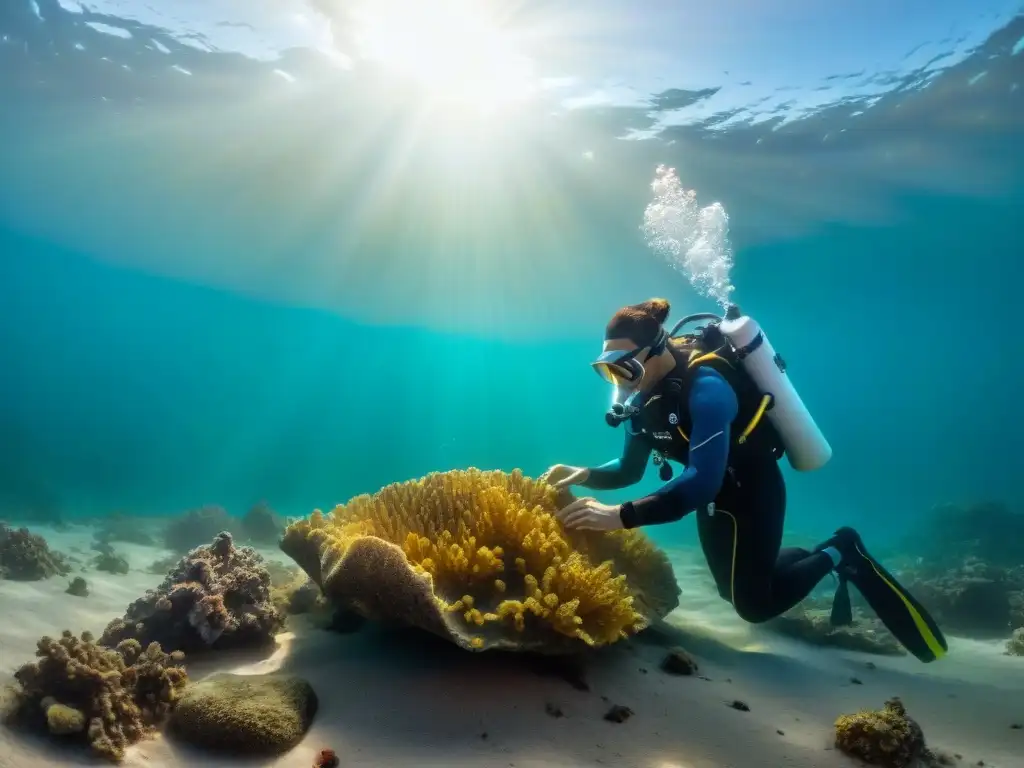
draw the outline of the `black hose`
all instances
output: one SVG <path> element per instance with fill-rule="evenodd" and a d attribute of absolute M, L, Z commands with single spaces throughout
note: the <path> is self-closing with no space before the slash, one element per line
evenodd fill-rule
<path fill-rule="evenodd" d="M 702 320 L 717 321 L 721 322 L 723 319 L 722 317 L 713 313 L 707 312 L 705 313 L 697 313 L 686 316 L 677 322 L 669 333 L 669 337 L 675 337 L 681 328 L 691 323 Z"/>

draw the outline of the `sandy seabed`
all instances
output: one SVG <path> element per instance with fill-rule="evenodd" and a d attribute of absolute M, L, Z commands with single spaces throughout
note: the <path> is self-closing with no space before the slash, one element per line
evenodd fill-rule
<path fill-rule="evenodd" d="M 500 654 L 469 654 L 439 640 L 371 627 L 347 636 L 318 630 L 300 617 L 272 650 L 256 655 L 225 654 L 187 664 L 193 680 L 215 670 L 254 674 L 279 670 L 307 677 L 318 693 L 320 708 L 311 730 L 296 749 L 274 760 L 245 761 L 188 750 L 160 736 L 131 748 L 125 766 L 252 766 L 309 767 L 317 750 L 330 746 L 340 755 L 342 768 L 567 768 L 587 765 L 637 768 L 836 768 L 858 765 L 832 747 L 833 722 L 840 713 L 879 708 L 887 698 L 898 694 L 923 728 L 930 745 L 963 758 L 959 765 L 1024 768 L 1024 731 L 1010 726 L 1024 722 L 1024 659 L 1004 656 L 1000 644 L 951 639 L 948 657 L 926 666 L 909 657 L 881 657 L 809 646 L 745 625 L 715 593 L 698 551 L 670 550 L 685 605 L 669 616 L 666 627 L 600 653 L 587 667 L 588 691 L 578 690 L 559 678 L 537 674 L 518 658 Z M 169 552 L 151 547 L 116 544 L 132 567 L 127 576 L 85 571 L 91 595 L 84 599 L 65 594 L 68 578 L 26 583 L 0 581 L 0 684 L 8 683 L 15 668 L 33 658 L 37 638 L 66 629 L 99 633 L 135 599 L 162 580 L 143 569 Z M 43 765 L 98 765 L 84 752 L 75 754 L 0 727 L 0 768 L 38 768 Z M 658 669 L 667 643 L 682 645 L 698 660 L 700 677 L 673 677 Z M 87 550 L 93 531 L 78 525 L 62 532 L 37 528 L 58 551 Z M 602 719 L 613 703 L 629 707 L 635 714 L 622 724 Z M 267 558 L 289 562 L 282 553 L 268 549 Z M 736 699 L 748 704 L 749 712 L 728 706 Z"/>

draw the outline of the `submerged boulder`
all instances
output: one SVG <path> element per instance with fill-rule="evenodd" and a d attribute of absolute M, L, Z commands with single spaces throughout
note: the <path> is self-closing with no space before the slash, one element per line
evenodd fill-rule
<path fill-rule="evenodd" d="M 768 630 L 816 645 L 880 655 L 905 655 L 905 651 L 896 639 L 878 619 L 863 612 L 859 608 L 854 608 L 854 623 L 849 626 L 832 626 L 830 619 L 831 608 L 813 602 L 807 606 L 798 606 L 764 625 Z"/>
<path fill-rule="evenodd" d="M 55 575 L 67 575 L 71 570 L 64 555 L 51 550 L 43 537 L 24 528 L 13 529 L 5 523 L 0 522 L 0 578 L 21 581 L 32 581 L 45 579 Z"/>
<path fill-rule="evenodd" d="M 209 750 L 224 751 L 237 755 L 275 756 L 286 752 L 296 746 L 309 728 L 318 706 L 318 699 L 310 683 L 299 677 L 285 674 L 245 675 L 217 673 L 187 687 L 178 702 L 169 724 L 171 734 L 183 741 Z"/>

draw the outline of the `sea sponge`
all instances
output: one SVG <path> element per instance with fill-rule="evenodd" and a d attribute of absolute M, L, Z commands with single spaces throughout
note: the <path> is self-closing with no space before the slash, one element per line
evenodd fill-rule
<path fill-rule="evenodd" d="M 838 749 L 871 765 L 877 765 L 886 768 L 906 768 L 915 764 L 918 759 L 926 754 L 923 732 L 916 722 L 907 716 L 904 706 L 898 697 L 887 700 L 882 710 L 866 711 L 840 716 L 835 722 L 835 744 Z"/>
<path fill-rule="evenodd" d="M 45 579 L 55 575 L 67 575 L 70 571 L 70 567 L 62 554 L 50 550 L 44 537 L 31 533 L 27 528 L 13 529 L 0 521 L 0 578 L 22 581 L 31 581 Z"/>
<path fill-rule="evenodd" d="M 169 725 L 172 734 L 191 744 L 236 755 L 274 756 L 287 751 L 296 745 L 307 731 L 317 710 L 318 699 L 309 681 L 288 674 L 240 675 L 219 672 L 189 686 L 185 691 L 172 715 Z"/>
<path fill-rule="evenodd" d="M 167 717 L 187 681 L 182 653 L 165 654 L 157 643 L 153 643 L 143 652 L 137 641 L 129 640 L 112 649 L 96 645 L 90 633 L 84 632 L 79 639 L 66 629 L 59 640 L 44 636 L 37 643 L 36 661 L 24 665 L 14 673 L 17 685 L 10 693 L 5 716 L 9 723 L 44 730 L 55 736 L 79 739 L 90 744 L 94 753 L 113 762 L 121 762 L 127 747 L 145 737 Z"/>
<path fill-rule="evenodd" d="M 370 618 L 396 620 L 418 626 L 474 651 L 495 648 L 569 653 L 584 646 L 603 646 L 638 632 L 677 606 L 679 590 L 667 557 L 639 530 L 603 533 L 566 531 L 552 514 L 573 498 L 542 482 L 524 477 L 521 472 L 469 470 L 430 474 L 421 479 L 387 486 L 374 495 L 360 495 L 326 515 L 316 510 L 309 519 L 293 523 L 286 529 L 280 548 L 297 562 L 337 607 L 355 610 Z"/>
<path fill-rule="evenodd" d="M 268 643 L 283 626 L 283 617 L 270 601 L 270 578 L 261 556 L 249 547 L 235 547 L 230 533 L 221 532 L 210 545 L 196 548 L 180 560 L 159 586 L 131 604 L 124 617 L 110 621 L 99 641 L 111 647 L 130 637 L 145 645 L 155 641 L 168 650 L 194 651 L 208 648 L 219 649 L 260 646 Z"/>

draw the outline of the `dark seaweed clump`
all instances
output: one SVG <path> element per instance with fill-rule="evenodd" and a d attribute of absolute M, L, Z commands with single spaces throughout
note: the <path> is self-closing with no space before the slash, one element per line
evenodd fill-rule
<path fill-rule="evenodd" d="M 216 505 L 206 505 L 199 508 L 190 510 L 168 523 L 163 533 L 164 546 L 172 551 L 184 553 L 211 540 L 223 531 L 229 531 L 239 523 L 238 518 L 232 518 L 223 507 Z"/>
<path fill-rule="evenodd" d="M 127 560 L 123 557 L 118 555 L 112 551 L 104 552 L 94 558 L 95 568 L 100 571 L 104 571 L 115 574 L 126 574 L 129 570 L 129 565 Z"/>
<path fill-rule="evenodd" d="M 113 646 L 131 637 L 144 646 L 157 641 L 164 649 L 189 651 L 259 646 L 269 642 L 283 626 L 284 617 L 272 604 L 270 592 L 270 577 L 262 557 L 250 547 L 235 547 L 230 532 L 220 532 L 211 544 L 195 548 L 182 558 L 157 589 L 151 590 L 130 605 L 124 617 L 109 623 L 99 641 L 104 645 Z"/>
<path fill-rule="evenodd" d="M 9 724 L 43 731 L 59 737 L 88 744 L 96 755 L 113 762 L 122 762 L 127 747 L 148 735 L 166 719 L 188 679 L 183 668 L 184 655 L 178 652 L 167 655 L 156 643 L 143 650 L 136 640 L 126 640 L 113 649 L 98 646 L 89 632 L 83 632 L 79 639 L 66 629 L 59 640 L 44 636 L 38 642 L 36 654 L 38 660 L 24 665 L 15 672 L 16 685 L 6 703 L 5 719 Z"/>
<path fill-rule="evenodd" d="M 5 523 L 0 522 L 0 578 L 22 581 L 31 581 L 44 579 L 56 575 L 67 575 L 70 571 L 70 567 L 62 554 L 50 550 L 46 540 L 41 536 L 31 533 L 25 528 L 13 529 Z"/>

